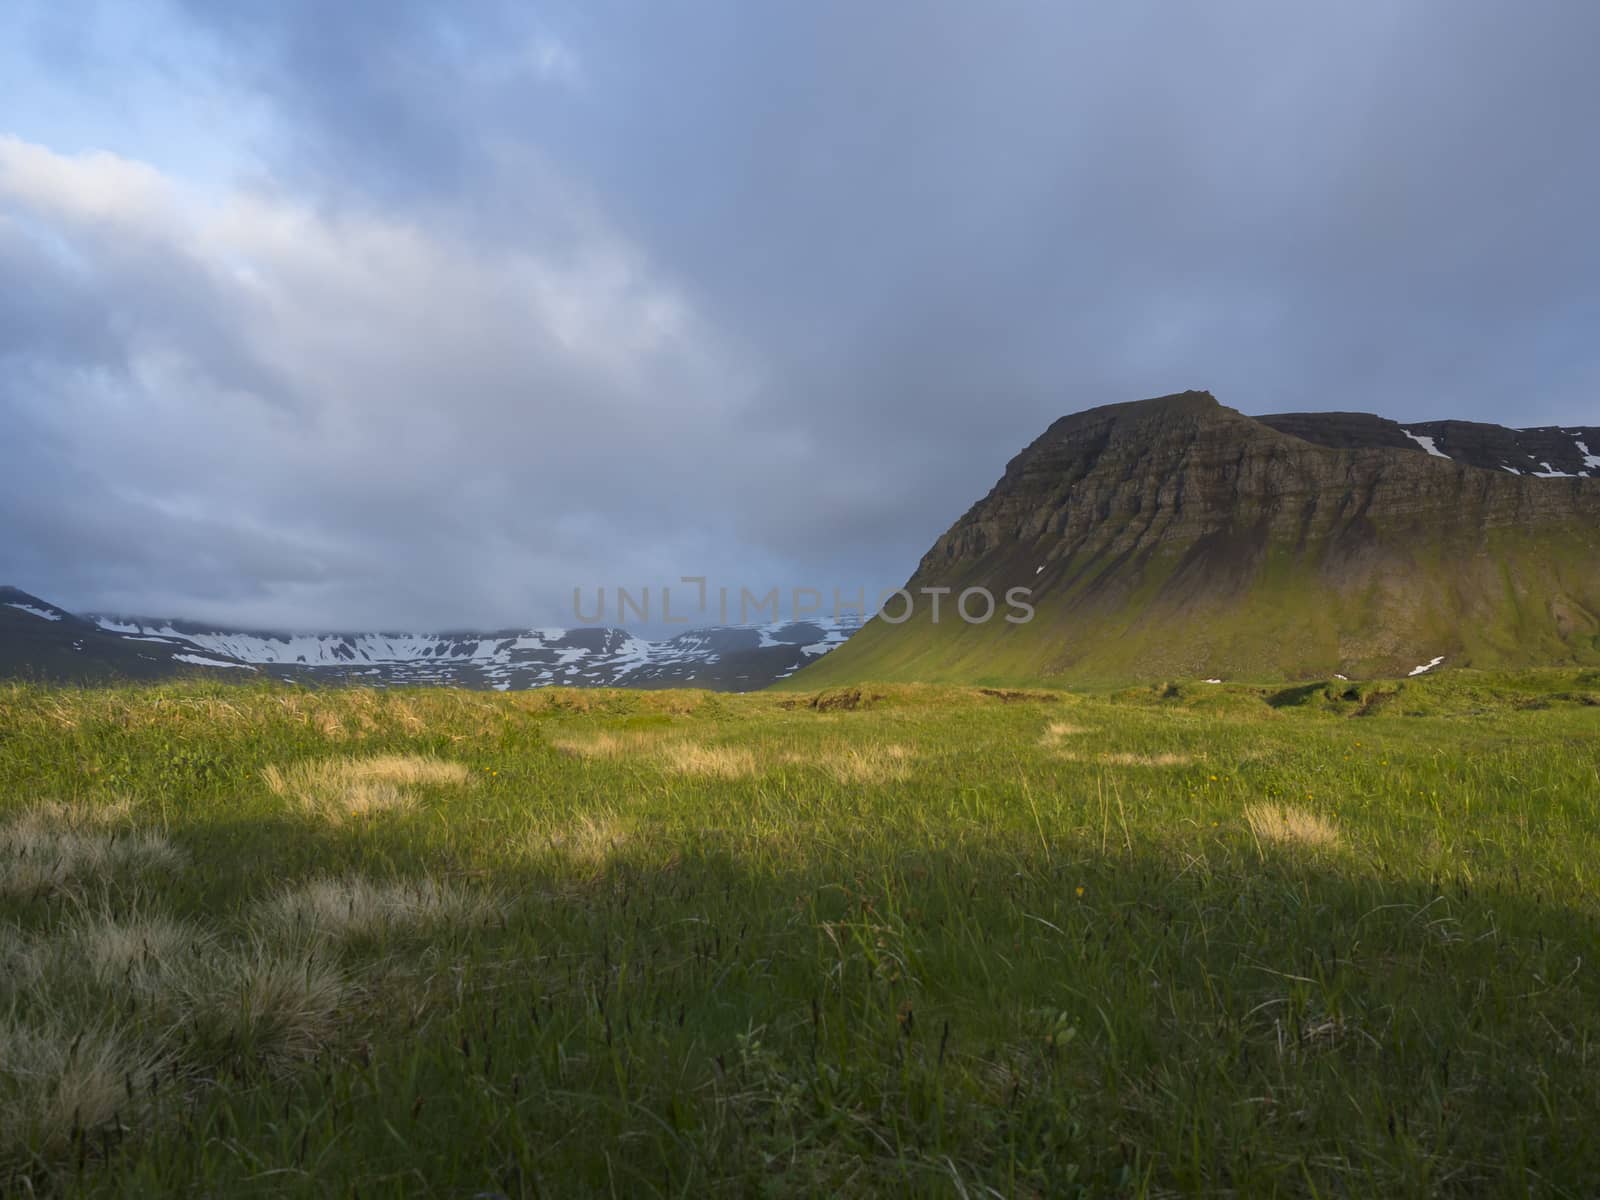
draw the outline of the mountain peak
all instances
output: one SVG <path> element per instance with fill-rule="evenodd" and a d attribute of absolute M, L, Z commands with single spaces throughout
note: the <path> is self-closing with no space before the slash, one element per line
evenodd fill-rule
<path fill-rule="evenodd" d="M 926 676 L 1104 680 L 1191 675 L 1201 677 L 1403 674 L 1437 657 L 1494 666 L 1600 660 L 1600 477 L 1585 457 L 1600 446 L 1600 429 L 1516 430 L 1457 422 L 1401 424 L 1367 414 L 1294 414 L 1255 419 L 1222 405 L 1206 391 L 1105 406 L 1063 417 L 1010 462 L 1002 479 L 925 554 L 908 588 L 1030 589 L 1038 615 L 1026 625 L 873 624 L 805 677 L 820 684 L 853 679 Z"/>

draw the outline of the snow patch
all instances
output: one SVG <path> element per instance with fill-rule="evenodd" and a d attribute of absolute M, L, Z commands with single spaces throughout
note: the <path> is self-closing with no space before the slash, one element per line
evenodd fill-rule
<path fill-rule="evenodd" d="M 62 614 L 45 610 L 22 602 L 6 602 L 6 606 L 14 608 L 48 621 L 58 621 L 62 619 Z"/>
<path fill-rule="evenodd" d="M 1575 445 L 1580 454 L 1584 456 L 1584 464 L 1585 468 L 1600 468 L 1600 455 L 1591 453 L 1585 442 L 1581 441 L 1575 441 Z"/>
<path fill-rule="evenodd" d="M 1425 673 L 1439 666 L 1444 660 L 1445 656 L 1441 655 L 1436 657 L 1429 662 L 1418 666 L 1412 669 L 1408 674 L 1410 676 L 1417 676 Z"/>
<path fill-rule="evenodd" d="M 1221 684 L 1223 681 L 1219 678 L 1208 678 L 1202 681 L 1209 684 Z"/>
<path fill-rule="evenodd" d="M 177 654 L 172 657 L 176 660 L 197 665 L 255 670 L 255 668 L 242 663 L 230 662 L 198 655 L 184 654 Z"/>
<path fill-rule="evenodd" d="M 1531 473 L 1536 477 L 1541 478 L 1575 478 L 1575 475 L 1557 470 L 1551 467 L 1552 466 L 1546 461 L 1540 464 L 1543 470 Z"/>
<path fill-rule="evenodd" d="M 1408 430 L 1401 430 L 1405 435 L 1416 443 L 1431 456 L 1447 459 L 1451 457 L 1438 449 L 1434 437 L 1413 434 Z"/>

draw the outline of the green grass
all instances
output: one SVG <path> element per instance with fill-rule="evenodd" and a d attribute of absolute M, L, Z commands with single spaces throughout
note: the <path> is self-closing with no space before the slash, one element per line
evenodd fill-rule
<path fill-rule="evenodd" d="M 952 615 L 949 597 L 937 623 L 925 596 L 909 619 L 897 625 L 874 618 L 842 645 L 777 686 L 781 690 L 845 686 L 866 680 L 1097 687 L 1178 676 L 1253 681 L 1401 675 L 1441 654 L 1450 668 L 1511 671 L 1534 665 L 1600 668 L 1600 534 L 1591 523 L 1558 528 L 1491 527 L 1457 543 L 1419 527 L 1388 527 L 1366 553 L 1345 562 L 1323 541 L 1306 550 L 1269 543 L 1247 564 L 1214 563 L 1198 580 L 1179 581 L 1184 544 L 1161 546 L 1123 562 L 1121 543 L 1085 546 L 1062 568 L 1049 558 L 1058 540 L 1050 534 L 1035 544 L 1003 542 L 984 556 L 911 580 L 909 590 L 939 583 L 958 593 L 979 584 L 1002 596 L 1011 584 L 1033 588 L 1034 618 L 1011 625 L 1002 616 L 971 625 Z"/>
<path fill-rule="evenodd" d="M 1600 673 L 1554 671 L 1264 689 L 1183 682 L 1094 694 L 887 686 L 797 696 L 547 691 L 508 695 L 185 684 L 143 689 L 0 689 L 0 1195 L 1307 1195 L 1590 1195 L 1600 1172 L 1600 974 Z"/>

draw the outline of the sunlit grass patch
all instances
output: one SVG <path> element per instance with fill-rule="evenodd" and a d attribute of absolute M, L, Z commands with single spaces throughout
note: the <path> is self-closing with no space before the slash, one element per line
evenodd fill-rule
<path fill-rule="evenodd" d="M 837 782 L 848 784 L 877 784 L 903 781 L 911 777 L 917 753 L 912 747 L 896 743 L 868 743 L 861 745 L 834 743 L 803 751 L 790 751 L 782 756 L 784 762 L 818 769 Z"/>
<path fill-rule="evenodd" d="M 1048 724 L 1040 738 L 1039 745 L 1048 748 L 1058 745 L 1063 738 L 1083 735 L 1092 732 L 1088 727 L 1064 721 L 1056 721 Z"/>
<path fill-rule="evenodd" d="M 1200 761 L 1195 755 L 1170 751 L 1149 753 L 1121 751 L 1111 751 L 1096 753 L 1069 751 L 1056 751 L 1053 756 L 1067 762 L 1090 763 L 1113 766 L 1169 767 L 1188 766 Z"/>
<path fill-rule="evenodd" d="M 755 775 L 759 769 L 756 756 L 750 749 L 734 746 L 705 744 L 684 741 L 667 743 L 660 748 L 657 758 L 665 768 L 676 773 L 724 779 L 746 778 Z"/>
<path fill-rule="evenodd" d="M 550 739 L 549 745 L 560 752 L 582 758 L 601 761 L 636 760 L 672 773 L 727 779 L 747 778 L 759 770 L 757 756 L 749 748 L 702 743 L 647 730 L 605 731 L 582 737 L 560 737 Z"/>
<path fill-rule="evenodd" d="M 548 744 L 560 753 L 584 759 L 611 760 L 642 757 L 654 752 L 661 746 L 663 734 L 650 730 L 627 730 L 623 731 L 604 731 L 578 736 L 556 736 L 548 739 Z"/>
<path fill-rule="evenodd" d="M 294 800 L 303 811 L 337 823 L 344 819 L 413 808 L 418 802 L 417 788 L 425 787 L 460 787 L 468 784 L 472 778 L 465 764 L 423 755 L 386 755 L 367 758 L 308 759 L 286 766 L 270 765 L 261 772 L 268 789 L 277 795 Z"/>
<path fill-rule="evenodd" d="M 500 918 L 503 908 L 491 896 L 433 880 L 376 882 L 354 875 L 320 878 L 277 894 L 258 908 L 257 923 L 267 930 L 340 938 L 380 935 L 396 931 L 443 926 L 480 926 Z"/>
<path fill-rule="evenodd" d="M 592 877 L 615 855 L 633 839 L 633 825 L 614 810 L 596 809 L 571 815 L 563 819 L 539 821 L 531 825 L 513 840 L 513 847 L 516 858 L 535 860 L 550 856 L 559 862 L 579 868 L 584 877 Z"/>
<path fill-rule="evenodd" d="M 1331 848 L 1339 844 L 1340 836 L 1336 827 L 1327 819 L 1316 813 L 1293 806 L 1258 803 L 1247 806 L 1244 815 L 1253 834 L 1259 843 L 1281 846 L 1294 846 L 1320 848 Z"/>

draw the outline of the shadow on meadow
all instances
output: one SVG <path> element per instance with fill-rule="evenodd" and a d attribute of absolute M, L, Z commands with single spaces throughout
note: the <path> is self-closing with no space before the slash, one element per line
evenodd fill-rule
<path fill-rule="evenodd" d="M 1021 838 L 880 850 L 846 841 L 783 861 L 724 831 L 667 841 L 599 827 L 573 839 L 509 842 L 500 856 L 417 850 L 403 823 L 340 827 L 278 817 L 191 826 L 178 842 L 203 869 L 192 890 L 162 893 L 183 914 L 236 926 L 269 897 L 320 879 L 421 879 L 494 899 L 489 919 L 379 922 L 319 935 L 350 984 L 339 1020 L 307 1062 L 249 1064 L 189 1082 L 185 1097 L 79 1180 L 88 1192 L 539 1194 L 1119 1194 L 1161 1193 L 1471 1195 L 1580 1192 L 1600 1171 L 1587 1123 L 1599 1104 L 1594 917 L 1517 891 L 1371 876 L 1322 851 L 1244 845 L 1220 863 L 1138 841 L 1122 853 L 1084 854 Z"/>

